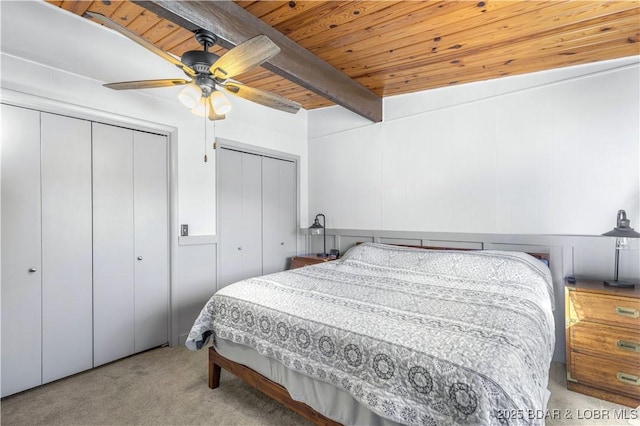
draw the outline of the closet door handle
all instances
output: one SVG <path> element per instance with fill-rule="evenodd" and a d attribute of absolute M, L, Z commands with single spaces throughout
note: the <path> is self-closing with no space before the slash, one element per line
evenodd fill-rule
<path fill-rule="evenodd" d="M 237 250 L 240 251 L 242 250 L 242 247 L 238 247 Z"/>
<path fill-rule="evenodd" d="M 137 259 L 137 260 L 142 261 L 143 259 L 143 257 L 142 256 L 138 256 Z"/>
<path fill-rule="evenodd" d="M 34 273 L 38 271 L 37 270 L 36 268 L 29 268 L 28 272 L 30 273 Z"/>
<path fill-rule="evenodd" d="M 284 242 L 279 243 L 283 246 L 284 244 Z"/>

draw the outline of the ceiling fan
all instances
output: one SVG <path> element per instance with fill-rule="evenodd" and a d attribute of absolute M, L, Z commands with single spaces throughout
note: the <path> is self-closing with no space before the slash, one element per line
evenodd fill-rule
<path fill-rule="evenodd" d="M 206 116 L 211 120 L 219 120 L 224 119 L 231 106 L 222 91 L 268 107 L 295 114 L 300 108 L 300 104 L 270 92 L 250 87 L 232 79 L 234 77 L 262 64 L 280 52 L 280 48 L 265 35 L 259 35 L 240 44 L 221 56 L 209 52 L 208 49 L 217 43 L 217 37 L 209 31 L 201 29 L 195 31 L 195 38 L 203 46 L 203 50 L 186 51 L 179 59 L 157 47 L 142 37 L 103 15 L 87 11 L 86 15 L 127 37 L 138 44 L 180 68 L 192 80 L 178 79 L 167 79 L 132 81 L 104 84 L 105 87 L 118 90 L 157 88 L 186 85 L 179 95 L 179 99 L 197 115 Z"/>

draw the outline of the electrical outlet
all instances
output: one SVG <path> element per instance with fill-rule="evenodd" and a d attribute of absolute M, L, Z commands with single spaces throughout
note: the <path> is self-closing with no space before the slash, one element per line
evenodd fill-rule
<path fill-rule="evenodd" d="M 188 224 L 182 224 L 181 227 L 180 235 L 183 236 L 188 236 Z"/>

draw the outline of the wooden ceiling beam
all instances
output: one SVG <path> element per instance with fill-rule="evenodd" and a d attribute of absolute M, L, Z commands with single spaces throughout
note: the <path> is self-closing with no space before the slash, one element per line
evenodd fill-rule
<path fill-rule="evenodd" d="M 229 49 L 259 34 L 265 34 L 281 48 L 281 52 L 262 66 L 279 75 L 374 122 L 382 122 L 382 98 L 338 70 L 328 63 L 285 36 L 231 1 L 196 2 L 150 1 L 133 1 L 141 6 L 164 18 L 190 30 L 201 28 L 209 30 L 218 36 L 220 45 Z"/>

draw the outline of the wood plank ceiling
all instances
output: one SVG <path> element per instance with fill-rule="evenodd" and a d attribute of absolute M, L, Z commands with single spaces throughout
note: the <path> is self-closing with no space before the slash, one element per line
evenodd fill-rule
<path fill-rule="evenodd" d="M 640 55 L 640 1 L 507 1 L 503 0 L 467 1 L 292 1 L 235 1 L 238 5 L 380 96 L 397 95 L 441 87 L 629 56 Z M 186 51 L 202 49 L 191 32 L 129 1 L 72 1 L 46 0 L 51 3 L 79 15 L 88 10 L 100 13 L 126 26 L 161 48 L 179 57 Z M 258 68 L 236 78 L 245 84 L 276 93 L 298 102 L 307 110 L 332 105 L 331 101 L 263 68 Z M 220 55 L 227 51 L 216 45 L 210 51 Z"/>

